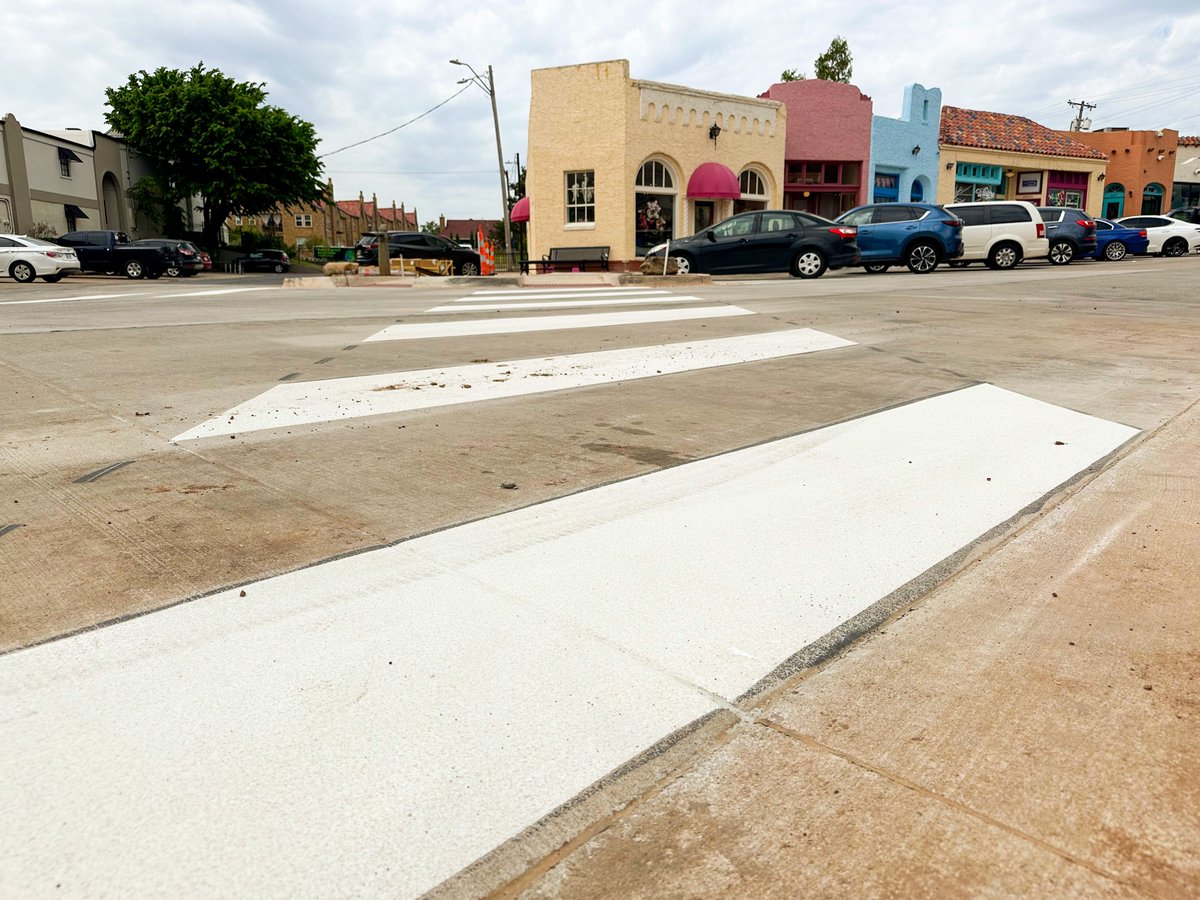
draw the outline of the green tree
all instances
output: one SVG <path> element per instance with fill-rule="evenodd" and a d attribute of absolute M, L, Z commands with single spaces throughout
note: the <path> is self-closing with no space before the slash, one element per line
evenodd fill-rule
<path fill-rule="evenodd" d="M 807 75 L 794 69 L 786 69 L 781 73 L 780 80 L 783 82 L 789 82 L 802 80 L 806 80 Z"/>
<path fill-rule="evenodd" d="M 847 42 L 841 36 L 837 36 L 831 42 L 829 48 L 814 61 L 815 75 L 816 79 L 845 83 L 849 83 L 852 76 L 852 57 Z"/>
<path fill-rule="evenodd" d="M 420 227 L 422 232 L 437 235 L 441 233 L 441 226 L 437 220 L 431 220 Z"/>
<path fill-rule="evenodd" d="M 215 250 L 221 226 L 230 215 L 258 215 L 274 210 L 277 204 L 329 201 L 315 150 L 317 141 L 313 125 L 265 102 L 265 85 L 236 81 L 200 63 L 188 71 L 160 68 L 151 73 L 141 70 L 119 87 L 106 89 L 108 125 L 121 134 L 132 149 L 148 159 L 155 173 L 139 181 L 139 196 L 145 202 L 156 196 L 163 212 L 203 198 L 203 244 Z M 169 226 L 169 214 L 159 217 Z"/>

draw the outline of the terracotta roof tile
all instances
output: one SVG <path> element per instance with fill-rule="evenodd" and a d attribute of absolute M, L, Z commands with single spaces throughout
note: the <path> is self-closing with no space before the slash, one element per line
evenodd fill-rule
<path fill-rule="evenodd" d="M 942 144 L 1045 155 L 1107 160 L 1106 154 L 1045 127 L 1025 117 L 985 111 L 943 106 L 941 112 L 940 140 Z"/>
<path fill-rule="evenodd" d="M 1184 136 L 1180 135 L 1178 139 L 1178 145 L 1185 146 L 1200 146 L 1200 136 Z"/>
<path fill-rule="evenodd" d="M 367 219 L 375 217 L 375 204 L 370 201 L 349 200 L 351 201 L 337 201 L 337 206 L 346 214 L 354 217 Z M 417 224 L 415 212 L 396 210 L 394 215 L 391 207 L 380 206 L 378 215 L 381 221 L 390 222 L 398 222 L 403 221 L 415 228 Z"/>
<path fill-rule="evenodd" d="M 445 226 L 440 233 L 444 236 L 465 240 L 475 237 L 481 228 L 486 239 L 493 227 L 500 224 L 502 220 L 480 219 L 445 219 Z"/>

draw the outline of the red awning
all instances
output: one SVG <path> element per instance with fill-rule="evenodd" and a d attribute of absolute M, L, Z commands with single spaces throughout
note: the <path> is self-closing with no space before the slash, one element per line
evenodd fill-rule
<path fill-rule="evenodd" d="M 527 222 L 530 218 L 530 202 L 527 196 L 518 200 L 514 205 L 510 214 L 510 222 Z"/>
<path fill-rule="evenodd" d="M 690 177 L 687 188 L 687 197 L 692 198 L 720 198 L 735 199 L 740 198 L 741 192 L 737 176 L 727 167 L 717 162 L 708 162 L 699 166 Z"/>

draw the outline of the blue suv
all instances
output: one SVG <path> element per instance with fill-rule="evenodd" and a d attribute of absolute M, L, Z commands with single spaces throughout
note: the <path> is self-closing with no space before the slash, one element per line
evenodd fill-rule
<path fill-rule="evenodd" d="M 935 270 L 941 262 L 955 259 L 963 255 L 962 220 L 939 205 L 914 203 L 878 203 L 857 207 L 841 215 L 836 221 L 840 224 L 857 228 L 857 241 L 863 266 L 869 273 L 881 273 L 894 265 L 905 264 L 912 273 L 926 274 Z"/>

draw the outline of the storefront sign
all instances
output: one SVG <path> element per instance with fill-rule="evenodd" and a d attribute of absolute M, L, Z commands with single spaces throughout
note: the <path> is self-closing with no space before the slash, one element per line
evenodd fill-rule
<path fill-rule="evenodd" d="M 1018 174 L 1017 194 L 1041 194 L 1043 181 L 1043 172 L 1023 172 Z"/>

